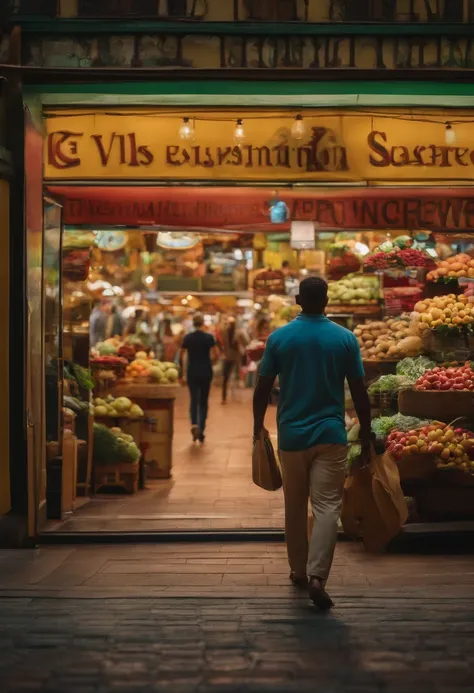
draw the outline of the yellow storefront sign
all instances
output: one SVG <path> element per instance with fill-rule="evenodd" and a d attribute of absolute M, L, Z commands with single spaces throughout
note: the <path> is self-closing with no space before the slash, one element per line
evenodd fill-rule
<path fill-rule="evenodd" d="M 419 182 L 428 181 L 471 181 L 474 175 L 474 145 L 472 139 L 473 121 L 468 112 L 450 113 L 454 137 L 446 137 L 446 112 L 386 111 L 369 112 L 314 110 L 304 112 L 304 134 L 300 140 L 292 136 L 293 113 L 244 110 L 238 113 L 223 110 L 214 112 L 199 110 L 193 113 L 165 110 L 116 110 L 112 112 L 51 111 L 46 114 L 45 177 L 49 180 L 174 180 L 344 182 L 367 181 Z M 181 139 L 178 133 L 184 117 L 189 117 L 195 132 L 192 139 Z M 237 117 L 243 120 L 243 139 L 236 142 L 235 131 Z"/>

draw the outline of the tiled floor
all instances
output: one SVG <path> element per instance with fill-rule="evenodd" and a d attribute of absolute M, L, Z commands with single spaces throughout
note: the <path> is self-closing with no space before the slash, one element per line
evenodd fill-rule
<path fill-rule="evenodd" d="M 474 560 L 472 556 L 366 556 L 360 544 L 339 543 L 329 587 L 337 607 L 329 614 L 321 615 L 310 603 L 306 595 L 289 585 L 284 544 L 196 544 L 54 547 L 25 551 L 0 551 L 0 693 L 244 693 L 472 693 L 474 672 L 473 640 L 474 634 Z"/>
<path fill-rule="evenodd" d="M 217 596 L 295 598 L 300 596 L 289 583 L 285 544 L 281 543 L 227 543 L 102 545 L 98 546 L 52 546 L 34 550 L 0 551 L 0 598 L 14 594 L 20 595 L 69 597 L 152 596 Z M 336 596 L 379 595 L 410 598 L 422 589 L 425 595 L 471 595 L 474 587 L 474 557 L 470 555 L 429 556 L 407 555 L 367 555 L 359 543 L 342 542 L 338 544 L 329 586 Z"/>
<path fill-rule="evenodd" d="M 149 480 L 147 489 L 132 496 L 99 495 L 62 522 L 50 525 L 48 529 L 66 531 L 125 531 L 272 528 L 283 528 L 283 503 L 282 492 L 271 493 L 260 490 L 251 481 L 252 391 L 235 389 L 227 406 L 221 406 L 219 392 L 216 387 L 211 394 L 210 414 L 204 447 L 192 443 L 189 430 L 187 390 L 180 390 L 176 404 L 175 427 L 173 454 L 173 474 L 171 480 Z M 271 407 L 267 416 L 267 426 L 275 436 L 275 408 Z"/>

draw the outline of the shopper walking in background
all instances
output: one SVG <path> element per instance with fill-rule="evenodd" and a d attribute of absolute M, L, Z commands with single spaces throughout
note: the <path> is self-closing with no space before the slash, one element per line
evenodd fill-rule
<path fill-rule="evenodd" d="M 104 341 L 106 337 L 106 332 L 109 307 L 107 303 L 103 301 L 98 301 L 91 312 L 89 321 L 90 339 L 90 346 L 93 347 L 98 343 Z"/>
<path fill-rule="evenodd" d="M 344 385 L 347 378 L 355 408 L 359 418 L 362 449 L 361 462 L 365 462 L 369 455 L 371 436 L 370 402 L 364 383 L 364 371 L 357 339 L 350 331 L 330 321 L 324 314 L 327 303 L 327 283 L 322 279 L 314 277 L 302 280 L 296 300 L 303 312 L 294 320 L 268 337 L 254 396 L 254 436 L 259 437 L 264 427 L 264 419 L 275 378 L 279 377 L 278 433 L 285 502 L 285 528 L 291 580 L 298 586 L 309 585 L 309 594 L 314 603 L 322 609 L 329 609 L 333 604 L 325 588 L 334 554 L 346 466 L 347 450 Z M 309 496 L 315 523 L 309 546 L 307 525 Z"/>
<path fill-rule="evenodd" d="M 124 326 L 122 317 L 118 307 L 116 304 L 112 304 L 111 306 L 109 315 L 107 316 L 106 329 L 106 338 L 110 338 L 118 336 L 122 336 Z"/>
<path fill-rule="evenodd" d="M 223 354 L 222 369 L 223 382 L 222 387 L 222 404 L 226 404 L 227 400 L 227 393 L 229 380 L 235 371 L 239 374 L 242 361 L 242 356 L 248 343 L 248 339 L 244 333 L 237 328 L 235 316 L 229 316 L 221 336 Z"/>
<path fill-rule="evenodd" d="M 191 433 L 194 441 L 204 442 L 205 436 L 204 434 L 208 412 L 208 402 L 213 373 L 212 364 L 217 358 L 217 349 L 215 340 L 213 336 L 204 331 L 204 321 L 202 315 L 196 314 L 193 319 L 194 332 L 185 335 L 180 351 L 180 363 L 183 382 L 187 382 L 190 394 L 190 407 Z M 186 378 L 184 378 L 185 366 L 185 358 L 187 359 Z"/>
<path fill-rule="evenodd" d="M 165 318 L 163 322 L 162 332 L 159 338 L 161 346 L 161 361 L 174 362 L 177 350 L 177 340 L 172 331 L 171 324 L 171 319 Z"/>

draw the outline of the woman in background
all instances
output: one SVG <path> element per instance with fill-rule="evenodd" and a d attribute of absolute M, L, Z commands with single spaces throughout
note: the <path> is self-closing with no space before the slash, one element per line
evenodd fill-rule
<path fill-rule="evenodd" d="M 222 369 L 223 375 L 222 404 L 226 404 L 227 400 L 227 391 L 229 381 L 235 369 L 239 373 L 242 360 L 242 355 L 249 340 L 243 331 L 238 329 L 236 324 L 236 320 L 234 316 L 230 316 L 222 333 L 221 342 L 222 342 L 223 358 Z"/>
<path fill-rule="evenodd" d="M 172 332 L 170 319 L 166 318 L 163 322 L 163 326 L 162 333 L 160 338 L 162 350 L 161 359 L 166 362 L 174 362 L 176 355 L 178 346 L 177 341 Z"/>

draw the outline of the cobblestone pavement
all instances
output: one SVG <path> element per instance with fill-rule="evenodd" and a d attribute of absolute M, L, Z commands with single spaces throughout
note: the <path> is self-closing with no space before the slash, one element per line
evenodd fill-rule
<path fill-rule="evenodd" d="M 357 544 L 339 544 L 330 586 L 337 603 L 333 613 L 321 616 L 303 595 L 288 584 L 284 547 L 279 544 L 184 545 L 91 547 L 51 547 L 34 551 L 0 552 L 0 693 L 159 693 L 261 692 L 266 693 L 472 693 L 474 677 L 474 562 L 472 556 L 367 556 Z"/>

